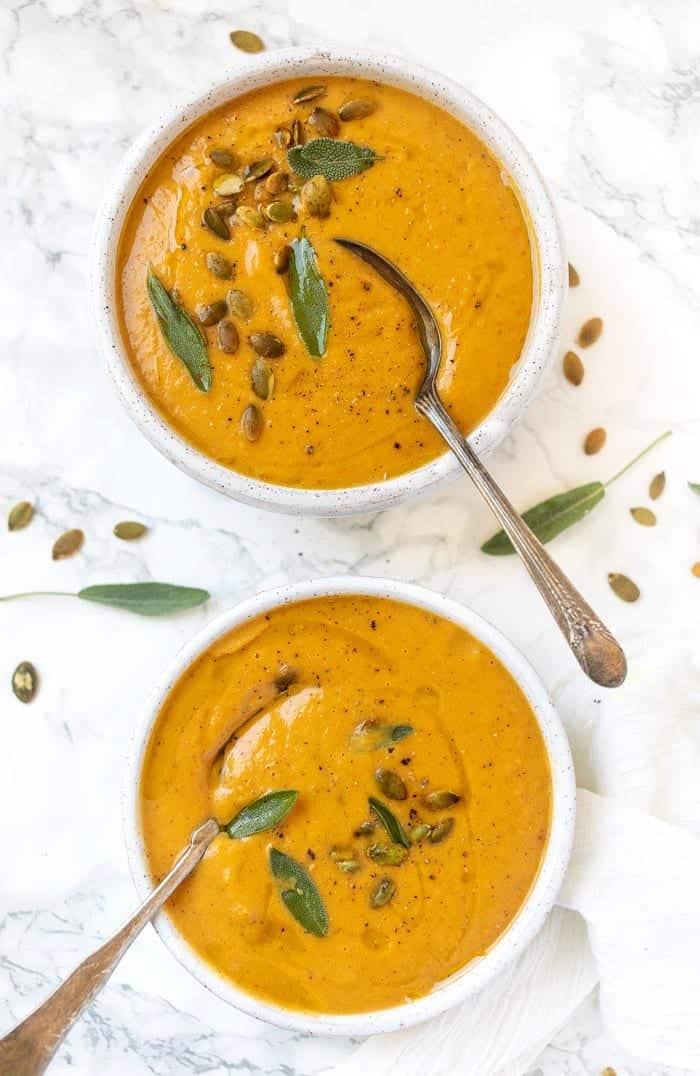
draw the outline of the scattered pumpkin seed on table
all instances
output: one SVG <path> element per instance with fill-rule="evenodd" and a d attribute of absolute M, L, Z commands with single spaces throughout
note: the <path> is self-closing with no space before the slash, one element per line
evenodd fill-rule
<path fill-rule="evenodd" d="M 236 30 L 229 33 L 230 40 L 233 45 L 240 50 L 250 54 L 262 52 L 265 47 L 264 43 L 258 34 L 245 30 Z"/>
<path fill-rule="evenodd" d="M 584 439 L 583 448 L 586 455 L 593 455 L 601 451 L 605 444 L 607 437 L 605 429 L 601 427 L 597 427 L 590 431 Z"/>
<path fill-rule="evenodd" d="M 633 519 L 640 525 L 648 527 L 655 526 L 657 521 L 656 517 L 654 512 L 648 508 L 642 506 L 640 507 L 634 507 L 630 508 L 630 513 Z"/>
<path fill-rule="evenodd" d="M 588 347 L 594 344 L 600 338 L 603 328 L 603 323 L 602 319 L 598 317 L 594 317 L 585 322 L 579 331 L 577 342 L 580 347 Z"/>
<path fill-rule="evenodd" d="M 570 263 L 568 263 L 568 279 L 569 287 L 574 287 L 579 286 L 580 282 L 580 278 L 578 273 L 574 266 Z"/>
<path fill-rule="evenodd" d="M 69 529 L 55 540 L 52 550 L 52 559 L 57 560 L 64 559 L 77 553 L 81 548 L 84 542 L 84 534 L 82 530 L 78 529 Z"/>
<path fill-rule="evenodd" d="M 8 515 L 7 527 L 9 531 L 15 531 L 23 529 L 31 522 L 34 514 L 34 507 L 29 501 L 22 501 L 13 506 Z"/>
<path fill-rule="evenodd" d="M 652 500 L 658 499 L 664 491 L 666 483 L 666 479 L 665 472 L 662 471 L 655 475 L 652 479 L 649 486 L 649 495 Z"/>
<path fill-rule="evenodd" d="M 612 572 L 608 574 L 608 581 L 611 588 L 616 595 L 622 600 L 629 603 L 636 602 L 639 598 L 641 593 L 638 586 L 628 577 L 621 573 Z"/>
<path fill-rule="evenodd" d="M 113 534 L 118 538 L 125 541 L 131 541 L 139 539 L 146 533 L 148 528 L 141 522 L 128 520 L 119 522 L 113 527 Z"/>
<path fill-rule="evenodd" d="M 572 384 L 576 386 L 580 385 L 584 379 L 585 369 L 582 361 L 579 355 L 575 352 L 570 350 L 564 355 L 563 364 L 563 369 L 566 379 Z"/>
<path fill-rule="evenodd" d="M 694 563 L 691 567 L 691 572 L 696 578 L 700 578 L 700 561 Z"/>
<path fill-rule="evenodd" d="M 23 661 L 18 664 L 13 673 L 11 682 L 13 692 L 19 701 L 23 703 L 27 703 L 31 702 L 36 693 L 38 685 L 38 675 L 36 669 L 32 663 L 28 661 Z"/>

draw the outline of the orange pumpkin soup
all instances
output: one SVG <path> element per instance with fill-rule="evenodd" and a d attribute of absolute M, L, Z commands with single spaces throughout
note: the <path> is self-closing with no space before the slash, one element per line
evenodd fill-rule
<path fill-rule="evenodd" d="M 146 751 L 140 787 L 141 823 L 149 864 L 155 881 L 166 873 L 194 827 L 212 814 L 224 826 L 194 873 L 169 900 L 167 913 L 194 951 L 243 990 L 284 1007 L 315 1012 L 352 1013 L 390 1006 L 418 997 L 491 946 L 516 915 L 537 875 L 550 827 L 551 781 L 546 752 L 535 716 L 515 681 L 490 651 L 458 625 L 416 607 L 376 597 L 330 596 L 281 607 L 230 632 L 210 647 L 175 684 L 159 713 Z"/>
<path fill-rule="evenodd" d="M 423 370 L 423 358 L 405 301 L 365 265 L 332 241 L 337 235 L 369 243 L 397 263 L 427 297 L 438 317 L 445 346 L 439 389 L 459 427 L 467 433 L 492 410 L 523 347 L 530 319 L 533 285 L 531 252 L 526 225 L 513 185 L 483 143 L 458 120 L 436 106 L 395 87 L 351 78 L 324 78 L 311 100 L 304 80 L 272 84 L 238 98 L 195 123 L 158 160 L 133 201 L 124 226 L 118 258 L 118 299 L 123 336 L 134 371 L 154 406 L 183 438 L 220 464 L 249 476 L 289 487 L 334 488 L 383 481 L 428 463 L 445 450 L 438 434 L 412 408 Z"/>

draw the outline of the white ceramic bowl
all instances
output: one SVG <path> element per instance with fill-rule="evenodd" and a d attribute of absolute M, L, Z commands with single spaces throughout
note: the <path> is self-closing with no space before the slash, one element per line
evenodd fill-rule
<path fill-rule="evenodd" d="M 506 125 L 464 87 L 410 61 L 367 51 L 346 52 L 293 49 L 263 55 L 213 85 L 206 93 L 177 108 L 137 141 L 123 160 L 96 227 L 93 263 L 93 292 L 98 325 L 112 375 L 126 408 L 145 436 L 172 462 L 199 481 L 247 504 L 290 513 L 332 516 L 382 509 L 418 494 L 459 473 L 459 464 L 449 452 L 424 467 L 381 483 L 329 490 L 305 490 L 265 483 L 227 469 L 188 444 L 158 413 L 140 386 L 127 357 L 118 322 L 115 293 L 117 249 L 124 220 L 139 185 L 167 147 L 196 120 L 231 99 L 262 85 L 298 76 L 353 75 L 378 80 L 407 89 L 449 111 L 479 135 L 514 180 L 524 203 L 533 255 L 535 288 L 531 321 L 521 357 L 513 369 L 508 386 L 487 418 L 469 436 L 470 445 L 484 457 L 509 433 L 529 404 L 556 345 L 566 278 L 566 266 L 557 219 L 550 196 L 532 160 Z"/>
<path fill-rule="evenodd" d="M 460 624 L 493 651 L 514 678 L 527 697 L 539 723 L 548 754 L 553 782 L 552 827 L 540 870 L 530 894 L 513 921 L 485 955 L 474 960 L 438 985 L 424 997 L 391 1008 L 347 1015 L 305 1013 L 286 1009 L 246 994 L 201 959 L 162 913 L 154 924 L 165 945 L 191 974 L 212 992 L 245 1012 L 281 1027 L 323 1034 L 366 1035 L 408 1027 L 440 1014 L 484 987 L 523 950 L 541 927 L 556 898 L 569 859 L 575 816 L 575 778 L 567 737 L 539 679 L 522 655 L 490 624 L 461 604 L 415 585 L 386 580 L 358 577 L 339 577 L 288 585 L 258 594 L 215 619 L 183 649 L 150 700 L 135 739 L 123 799 L 125 836 L 132 877 L 142 900 L 152 890 L 139 825 L 138 788 L 144 755 L 154 722 L 169 691 L 192 662 L 221 635 L 272 608 L 328 594 L 357 594 L 390 598 L 415 605 Z"/>

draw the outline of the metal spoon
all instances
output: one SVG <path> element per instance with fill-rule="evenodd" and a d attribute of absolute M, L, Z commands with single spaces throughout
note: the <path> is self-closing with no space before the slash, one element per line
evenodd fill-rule
<path fill-rule="evenodd" d="M 0 1073 L 10 1076 L 41 1076 L 66 1034 L 105 984 L 119 961 L 146 924 L 150 922 L 182 881 L 190 875 L 220 830 L 219 824 L 211 817 L 192 832 L 188 845 L 178 857 L 169 872 L 135 914 L 112 938 L 82 962 L 63 984 L 36 1010 L 15 1028 L 0 1040 Z"/>
<path fill-rule="evenodd" d="M 389 260 L 366 244 L 336 237 L 336 242 L 373 267 L 384 279 L 404 296 L 416 316 L 418 331 L 426 358 L 427 370 L 414 402 L 417 411 L 429 420 L 445 440 L 494 513 L 525 565 L 582 669 L 591 680 L 604 687 L 617 687 L 624 681 L 627 669 L 624 652 L 607 627 L 603 624 L 515 510 L 500 488 L 474 452 L 448 413 L 438 394 L 437 379 L 442 350 L 441 336 L 435 317 L 427 302 L 400 270 Z"/>

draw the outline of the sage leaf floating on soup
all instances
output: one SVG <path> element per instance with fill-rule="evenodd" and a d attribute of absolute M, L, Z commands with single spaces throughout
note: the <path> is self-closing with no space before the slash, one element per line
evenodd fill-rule
<path fill-rule="evenodd" d="M 325 354 L 330 317 L 326 287 L 318 267 L 315 251 L 309 239 L 303 234 L 292 242 L 288 269 L 291 305 L 297 327 L 302 340 L 310 355 L 315 358 L 320 358 Z"/>
<path fill-rule="evenodd" d="M 79 591 L 77 597 L 84 600 L 117 608 L 144 616 L 159 616 L 177 613 L 201 605 L 209 599 L 210 593 L 203 589 L 156 582 L 141 582 L 143 583 L 93 585 Z"/>
<path fill-rule="evenodd" d="M 522 518 L 541 542 L 546 543 L 583 518 L 604 498 L 606 490 L 652 449 L 669 436 L 672 431 L 667 431 L 645 448 L 610 479 L 604 483 L 597 481 L 588 483 L 566 492 L 552 496 L 522 513 Z M 481 546 L 481 551 L 490 555 L 499 556 L 514 554 L 515 550 L 510 540 L 503 530 L 500 530 Z"/>
<path fill-rule="evenodd" d="M 292 808 L 298 797 L 298 792 L 294 790 L 281 790 L 268 793 L 245 806 L 223 829 L 231 839 L 241 839 L 252 836 L 273 828 L 283 819 Z"/>
<path fill-rule="evenodd" d="M 164 338 L 171 352 L 182 361 L 188 370 L 196 386 L 203 392 L 208 392 L 212 383 L 212 370 L 208 355 L 206 343 L 200 330 L 184 309 L 174 301 L 171 295 L 149 266 L 147 278 L 148 294 Z"/>
<path fill-rule="evenodd" d="M 304 179 L 310 179 L 319 174 L 325 176 L 330 182 L 336 182 L 358 174 L 372 166 L 381 157 L 368 147 L 328 137 L 320 137 L 309 141 L 304 145 L 295 145 L 289 149 L 287 155 L 289 164 L 293 171 Z"/>
<path fill-rule="evenodd" d="M 290 913 L 304 929 L 318 937 L 326 937 L 329 927 L 328 916 L 319 892 L 306 870 L 294 859 L 272 846 L 269 851 L 269 861 L 271 872 L 279 886 L 281 899 Z"/>
<path fill-rule="evenodd" d="M 369 803 L 370 807 L 380 820 L 392 842 L 401 845 L 405 848 L 409 848 L 411 843 L 400 821 L 386 805 L 375 797 L 369 796 Z"/>

